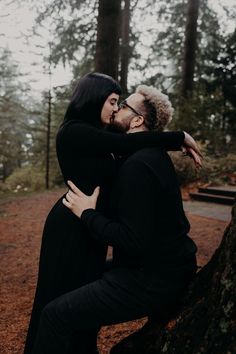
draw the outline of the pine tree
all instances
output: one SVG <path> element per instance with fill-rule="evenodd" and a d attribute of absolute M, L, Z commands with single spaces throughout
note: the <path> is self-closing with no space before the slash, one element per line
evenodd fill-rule
<path fill-rule="evenodd" d="M 188 0 L 186 25 L 185 34 L 184 50 L 183 67 L 182 90 L 183 97 L 187 97 L 192 95 L 194 78 L 194 73 L 196 56 L 197 40 L 197 24 L 199 8 L 199 0 Z"/>
<path fill-rule="evenodd" d="M 108 0 L 99 0 L 98 16 L 97 23 L 97 39 L 96 43 L 95 66 L 95 71 L 101 72 L 109 75 L 118 80 L 119 49 L 120 27 L 121 4 L 121 0 L 112 1 Z"/>
<path fill-rule="evenodd" d="M 21 84 L 19 79 L 20 75 L 17 65 L 12 59 L 11 52 L 7 49 L 2 49 L 0 53 L 0 78 L 1 82 L 0 89 L 0 120 L 1 124 L 0 131 L 0 166 L 2 178 L 4 179 L 12 173 L 15 168 L 20 167 L 26 161 L 27 157 L 29 140 L 26 134 L 26 130 L 25 128 L 30 117 L 24 97 L 28 88 Z"/>

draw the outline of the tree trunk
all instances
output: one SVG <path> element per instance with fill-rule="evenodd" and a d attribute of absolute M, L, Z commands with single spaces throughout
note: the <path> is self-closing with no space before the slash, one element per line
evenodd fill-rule
<path fill-rule="evenodd" d="M 186 297 L 183 306 L 178 312 L 177 316 L 166 326 L 160 328 L 160 324 L 150 323 L 141 330 L 128 337 L 112 349 L 111 354 L 158 354 L 162 353 L 169 354 L 231 354 L 236 353 L 236 202 L 232 210 L 232 219 L 224 234 L 222 241 L 209 263 L 197 274 L 196 278 L 192 284 Z"/>
<path fill-rule="evenodd" d="M 49 189 L 50 163 L 50 145 L 51 127 L 51 107 L 52 103 L 51 88 L 48 93 L 48 108 L 47 123 L 46 142 L 46 166 L 45 181 L 45 185 L 46 189 Z"/>
<path fill-rule="evenodd" d="M 187 11 L 187 17 L 185 33 L 184 55 L 183 60 L 183 80 L 182 93 L 184 97 L 192 96 L 194 77 L 194 71 L 196 54 L 197 42 L 197 24 L 199 8 L 199 0 L 188 0 Z"/>
<path fill-rule="evenodd" d="M 130 0 L 125 0 L 124 4 L 124 8 L 122 12 L 122 20 L 121 37 L 120 58 L 120 84 L 122 89 L 122 93 L 125 94 L 128 92 L 127 84 L 128 78 L 128 69 L 130 57 L 130 48 L 129 44 L 130 38 Z"/>
<path fill-rule="evenodd" d="M 119 42 L 120 28 L 121 6 L 121 0 L 116 0 L 112 1 L 108 0 L 99 0 L 99 5 L 97 27 L 97 39 L 96 43 L 95 66 L 95 70 L 112 76 L 113 78 L 118 79 L 119 52 Z"/>

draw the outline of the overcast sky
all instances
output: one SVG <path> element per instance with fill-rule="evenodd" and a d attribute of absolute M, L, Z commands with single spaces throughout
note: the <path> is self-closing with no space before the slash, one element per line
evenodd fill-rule
<path fill-rule="evenodd" d="M 31 36 L 29 38 L 27 44 L 23 34 L 29 33 L 34 23 L 36 15 L 35 10 L 31 8 L 31 1 L 29 0 L 20 5 L 16 0 L 16 2 L 8 0 L 0 0 L 0 47 L 8 47 L 13 53 L 13 58 L 19 63 L 21 72 L 31 72 L 35 81 L 32 86 L 36 92 L 48 88 L 49 83 L 47 75 L 44 72 L 41 56 L 35 55 L 35 45 L 39 44 L 44 46 L 48 39 L 48 33 L 44 32 L 44 39 L 37 39 Z M 227 19 L 222 11 L 220 4 L 225 6 L 230 10 L 235 4 L 235 0 L 209 0 L 213 7 L 219 14 L 221 19 L 225 26 L 225 30 L 232 32 L 236 23 Z M 52 85 L 55 86 L 69 83 L 71 76 L 69 68 L 64 69 L 62 65 L 53 70 Z M 38 62 L 38 66 L 32 66 L 33 62 Z M 40 49 L 41 53 L 46 52 L 46 49 Z M 141 25 L 145 27 L 145 23 Z M 5 5 L 10 3 L 10 5 Z"/>

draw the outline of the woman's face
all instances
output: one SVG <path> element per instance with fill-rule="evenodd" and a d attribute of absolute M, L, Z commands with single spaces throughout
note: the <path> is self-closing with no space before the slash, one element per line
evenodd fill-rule
<path fill-rule="evenodd" d="M 104 104 L 101 113 L 101 120 L 103 124 L 110 124 L 110 123 L 112 120 L 114 114 L 118 112 L 118 105 L 119 95 L 115 93 L 113 93 L 109 95 Z"/>

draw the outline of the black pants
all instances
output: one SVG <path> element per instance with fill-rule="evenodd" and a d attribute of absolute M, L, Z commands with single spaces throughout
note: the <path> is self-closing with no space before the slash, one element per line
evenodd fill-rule
<path fill-rule="evenodd" d="M 175 270 L 176 272 L 160 278 L 156 272 L 148 272 L 141 270 L 133 270 L 122 268 L 113 269 L 103 275 L 102 279 L 93 282 L 60 297 L 48 304 L 43 310 L 33 352 L 33 354 L 50 354 L 54 353 L 61 354 L 68 353 L 70 341 L 76 331 L 85 331 L 101 327 L 99 326 L 123 322 L 143 317 L 147 315 L 156 314 L 163 308 L 168 308 L 179 301 L 183 294 L 189 282 L 193 278 L 196 269 L 194 265 L 192 267 L 179 272 Z"/>

